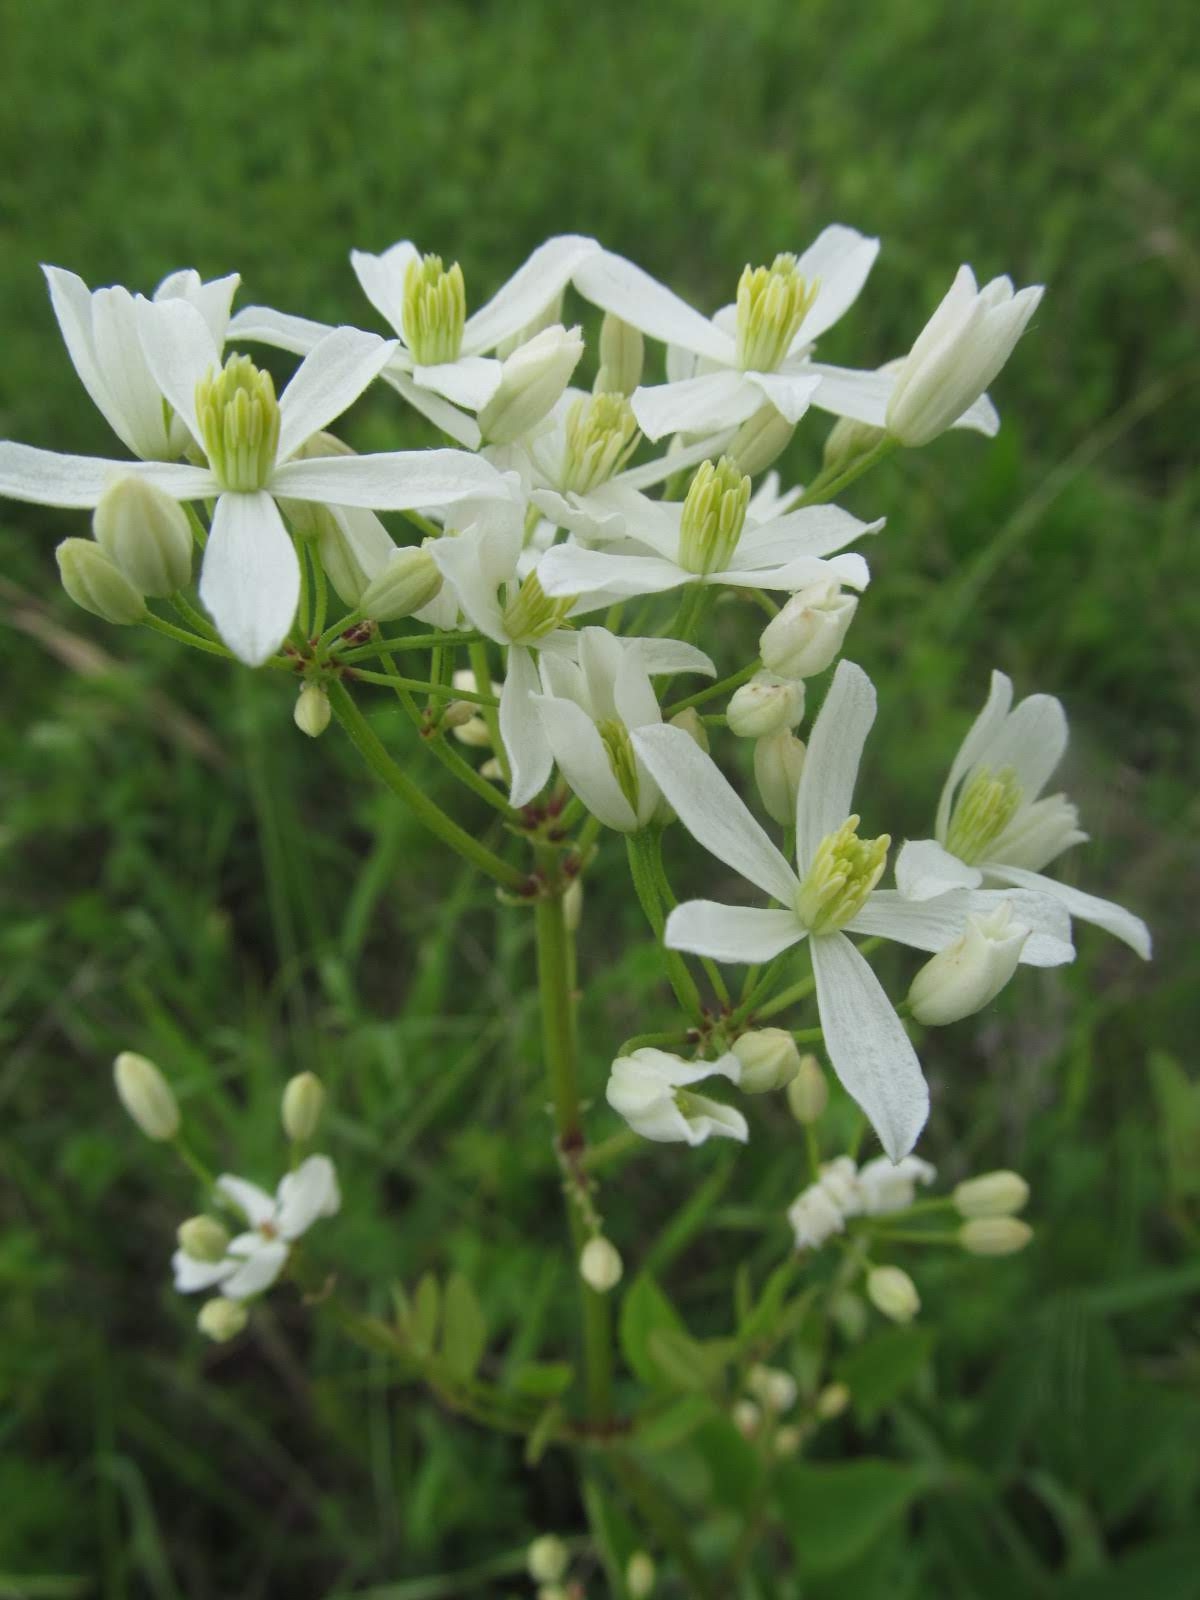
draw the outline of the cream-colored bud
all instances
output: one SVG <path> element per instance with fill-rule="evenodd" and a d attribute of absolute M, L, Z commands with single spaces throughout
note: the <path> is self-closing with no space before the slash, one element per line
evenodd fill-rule
<path fill-rule="evenodd" d="M 756 1363 L 747 1373 L 746 1387 L 765 1411 L 779 1415 L 790 1409 L 795 1403 L 798 1393 L 798 1385 L 791 1373 Z"/>
<path fill-rule="evenodd" d="M 391 553 L 387 563 L 366 587 L 359 602 L 359 609 L 364 616 L 379 622 L 397 620 L 411 615 L 435 599 L 442 589 L 444 577 L 432 557 L 423 547 L 399 547 Z"/>
<path fill-rule="evenodd" d="M 742 1398 L 735 1402 L 731 1410 L 731 1419 L 742 1436 L 749 1440 L 756 1436 L 762 1423 L 762 1413 L 760 1408 L 754 1401 Z"/>
<path fill-rule="evenodd" d="M 285 1086 L 281 1104 L 281 1118 L 284 1131 L 290 1141 L 299 1142 L 310 1140 L 315 1133 L 323 1111 L 326 1095 L 323 1083 L 315 1073 L 307 1071 L 292 1077 Z"/>
<path fill-rule="evenodd" d="M 790 442 L 796 430 L 796 424 L 788 422 L 773 405 L 766 404 L 742 424 L 727 447 L 727 452 L 736 462 L 742 472 L 752 477 L 764 471 L 774 463 Z"/>
<path fill-rule="evenodd" d="M 841 649 L 858 605 L 857 597 L 843 592 L 836 579 L 811 584 L 796 592 L 765 628 L 760 638 L 760 651 L 765 668 L 788 678 L 804 679 L 821 673 L 831 664 Z"/>
<path fill-rule="evenodd" d="M 491 733 L 487 723 L 478 713 L 478 708 L 473 706 L 473 715 L 459 723 L 451 724 L 455 738 L 465 745 L 474 748 L 490 748 L 492 743 Z"/>
<path fill-rule="evenodd" d="M 565 291 L 561 291 L 551 299 L 541 311 L 515 332 L 497 344 L 494 353 L 497 360 L 504 361 L 516 350 L 546 329 L 562 322 L 562 314 Z"/>
<path fill-rule="evenodd" d="M 580 1273 L 586 1284 L 597 1293 L 606 1294 L 616 1286 L 623 1274 L 623 1261 L 616 1247 L 604 1235 L 597 1235 L 588 1241 L 580 1254 L 579 1263 Z"/>
<path fill-rule="evenodd" d="M 372 577 L 361 562 L 358 554 L 340 526 L 325 508 L 316 508 L 325 515 L 318 519 L 316 527 L 317 551 L 323 571 L 340 599 L 347 606 L 357 609 Z"/>
<path fill-rule="evenodd" d="M 732 1046 L 733 1053 L 742 1065 L 739 1087 L 744 1091 L 753 1094 L 768 1092 L 784 1088 L 792 1082 L 800 1068 L 801 1058 L 791 1032 L 777 1028 L 762 1028 L 741 1035 Z"/>
<path fill-rule="evenodd" d="M 806 754 L 806 744 L 787 727 L 756 740 L 754 750 L 754 775 L 764 808 L 773 820 L 783 826 L 790 826 L 794 823 L 799 784 Z"/>
<path fill-rule="evenodd" d="M 570 1559 L 568 1547 L 561 1538 L 553 1534 L 545 1534 L 532 1541 L 526 1552 L 526 1566 L 530 1577 L 537 1583 L 556 1583 L 566 1574 Z"/>
<path fill-rule="evenodd" d="M 726 714 L 728 726 L 737 737 L 760 739 L 780 731 L 794 729 L 803 715 L 805 700 L 804 683 L 781 677 L 773 673 L 759 672 L 748 682 L 739 687 L 730 700 Z"/>
<path fill-rule="evenodd" d="M 207 1301 L 201 1308 L 197 1317 L 197 1325 L 200 1331 L 216 1343 L 224 1343 L 238 1336 L 244 1329 L 248 1320 L 248 1311 L 243 1303 L 222 1297 L 217 1297 Z"/>
<path fill-rule="evenodd" d="M 145 1135 L 156 1142 L 172 1140 L 179 1131 L 181 1119 L 175 1096 L 160 1070 L 147 1058 L 131 1052 L 123 1052 L 117 1056 L 114 1065 L 114 1081 L 118 1095 L 126 1111 Z"/>
<path fill-rule="evenodd" d="M 549 413 L 563 393 L 582 354 L 584 346 L 578 326 L 569 330 L 557 325 L 544 330 L 511 354 L 503 363 L 501 382 L 495 394 L 477 415 L 484 439 L 496 444 L 512 443 Z"/>
<path fill-rule="evenodd" d="M 582 917 L 584 894 L 582 878 L 576 876 L 570 880 L 562 895 L 563 919 L 567 930 L 573 933 L 578 931 Z"/>
<path fill-rule="evenodd" d="M 331 719 L 331 708 L 327 692 L 321 684 L 307 683 L 301 689 L 294 707 L 293 718 L 296 728 L 311 738 L 319 737 L 328 727 Z"/>
<path fill-rule="evenodd" d="M 795 1075 L 787 1087 L 787 1098 L 790 1110 L 796 1121 L 803 1125 L 815 1123 L 824 1112 L 828 1104 L 829 1092 L 827 1079 L 816 1057 L 811 1054 L 805 1054 L 800 1058 Z"/>
<path fill-rule="evenodd" d="M 848 1386 L 841 1382 L 834 1382 L 823 1387 L 817 1395 L 814 1405 L 815 1414 L 822 1421 L 831 1420 L 839 1416 L 846 1410 L 851 1398 Z"/>
<path fill-rule="evenodd" d="M 914 1019 L 927 1026 L 943 1026 L 974 1014 L 990 1003 L 1014 975 L 1031 928 L 1013 920 L 1011 902 L 1005 900 L 993 912 L 969 916 L 964 934 L 934 956 L 915 974 L 908 995 Z"/>
<path fill-rule="evenodd" d="M 826 471 L 844 470 L 876 448 L 887 436 L 883 428 L 846 417 L 837 419 L 826 438 L 823 449 L 823 466 Z M 882 374 L 902 366 L 902 361 L 892 361 L 879 370 Z"/>
<path fill-rule="evenodd" d="M 958 1235 L 960 1246 L 970 1254 L 984 1256 L 1005 1256 L 1022 1250 L 1032 1239 L 1033 1231 L 1027 1223 L 1014 1216 L 994 1216 L 990 1217 L 978 1217 L 963 1223 Z"/>
<path fill-rule="evenodd" d="M 180 504 L 156 486 L 136 477 L 118 479 L 103 495 L 93 513 L 93 531 L 97 543 L 139 593 L 163 598 L 188 586 L 191 576 L 193 537 L 187 516 Z"/>
<path fill-rule="evenodd" d="M 493 757 L 483 763 L 479 769 L 480 775 L 486 779 L 499 783 L 507 782 L 503 767 L 498 758 Z"/>
<path fill-rule="evenodd" d="M 230 1233 L 216 1218 L 204 1214 L 190 1217 L 178 1227 L 177 1234 L 178 1245 L 184 1254 L 194 1260 L 206 1263 L 214 1263 L 224 1259 L 230 1242 Z"/>
<path fill-rule="evenodd" d="M 478 707 L 476 703 L 464 700 L 454 700 L 446 703 L 439 719 L 439 725 L 442 731 L 454 731 L 465 726 L 474 719 L 478 719 Z"/>
<path fill-rule="evenodd" d="M 709 735 L 699 712 L 693 707 L 688 707 L 670 718 L 670 725 L 682 729 L 704 753 L 708 753 L 710 749 Z"/>
<path fill-rule="evenodd" d="M 112 559 L 92 540 L 75 537 L 60 542 L 55 551 L 63 588 L 78 606 L 114 625 L 130 625 L 142 621 L 147 613 L 144 597 L 120 570 Z"/>
<path fill-rule="evenodd" d="M 652 1593 L 656 1582 L 656 1567 L 654 1561 L 647 1552 L 639 1550 L 631 1554 L 626 1569 L 625 1577 L 626 1587 L 630 1600 L 647 1600 Z"/>
<path fill-rule="evenodd" d="M 866 1287 L 869 1299 L 881 1313 L 892 1321 L 903 1324 L 913 1320 L 920 1308 L 920 1299 L 915 1285 L 909 1275 L 898 1267 L 886 1265 L 873 1268 L 867 1276 Z"/>
<path fill-rule="evenodd" d="M 952 1200 L 960 1215 L 968 1219 L 1006 1217 L 1019 1213 L 1027 1203 L 1030 1192 L 1028 1183 L 1016 1173 L 1008 1170 L 998 1170 L 958 1183 L 952 1194 Z"/>
<path fill-rule="evenodd" d="M 631 396 L 640 384 L 644 362 L 644 339 L 641 332 L 610 312 L 605 314 L 601 326 L 599 341 L 599 358 L 600 366 L 595 385 L 595 393 L 611 392 Z"/>
<path fill-rule="evenodd" d="M 301 538 L 324 538 L 329 531 L 341 538 L 340 530 L 328 508 L 315 502 L 300 501 L 279 496 L 278 503 L 294 532 Z M 324 431 L 310 436 L 290 458 L 293 461 L 355 455 L 353 448 L 334 435 Z M 340 596 L 348 604 L 355 603 L 343 593 L 322 557 L 322 564 Z"/>

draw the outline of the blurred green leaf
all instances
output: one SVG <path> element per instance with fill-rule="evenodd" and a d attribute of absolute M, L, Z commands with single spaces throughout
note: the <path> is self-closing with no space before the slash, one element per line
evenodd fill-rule
<path fill-rule="evenodd" d="M 937 1480 L 928 1468 L 881 1460 L 865 1459 L 845 1463 L 789 1464 L 779 1469 L 773 1494 L 802 1571 L 818 1574 L 837 1570 L 856 1559 Z"/>
<path fill-rule="evenodd" d="M 444 1294 L 442 1343 L 441 1354 L 452 1374 L 460 1380 L 466 1380 L 474 1375 L 486 1347 L 487 1333 L 483 1312 L 471 1283 L 462 1273 L 454 1272 L 447 1281 Z"/>

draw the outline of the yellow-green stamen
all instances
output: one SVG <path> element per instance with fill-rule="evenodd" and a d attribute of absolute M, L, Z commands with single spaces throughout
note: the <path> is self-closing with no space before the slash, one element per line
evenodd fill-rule
<path fill-rule="evenodd" d="M 441 258 L 435 255 L 415 256 L 406 269 L 403 296 L 403 332 L 411 353 L 420 365 L 430 366 L 456 361 L 460 353 L 466 316 L 465 286 L 462 271 L 457 261 L 445 270 Z"/>
<path fill-rule="evenodd" d="M 606 482 L 623 466 L 636 446 L 638 429 L 629 400 L 621 393 L 598 393 L 592 396 L 581 396 L 571 405 L 566 418 L 562 486 L 564 490 L 584 494 Z"/>
<path fill-rule="evenodd" d="M 982 766 L 971 777 L 960 794 L 951 819 L 945 842 L 946 849 L 967 864 L 973 864 L 985 858 L 988 850 L 1012 820 L 1022 803 L 1023 793 L 1012 767 L 1005 767 L 995 772 Z"/>
<path fill-rule="evenodd" d="M 807 281 L 800 272 L 794 254 L 779 254 L 770 267 L 744 268 L 738 285 L 736 304 L 736 360 L 743 371 L 774 371 L 783 360 L 794 337 L 815 300 L 819 287 L 818 280 Z"/>
<path fill-rule="evenodd" d="M 248 356 L 232 355 L 220 370 L 210 369 L 195 389 L 197 417 L 209 464 L 224 490 L 250 492 L 263 488 L 269 480 L 277 453 L 280 427 L 279 408 L 270 374 L 257 368 Z"/>
<path fill-rule="evenodd" d="M 615 719 L 608 719 L 597 723 L 598 731 L 607 751 L 612 770 L 622 793 L 636 813 L 638 804 L 639 785 L 636 761 L 628 731 L 624 723 Z"/>
<path fill-rule="evenodd" d="M 823 839 L 801 885 L 795 907 L 798 916 L 813 935 L 827 934 L 842 928 L 858 914 L 882 875 L 891 841 L 886 834 L 870 840 L 858 839 L 859 816 L 851 816 L 841 827 Z"/>
<path fill-rule="evenodd" d="M 683 505 L 680 530 L 679 564 L 688 571 L 700 575 L 724 570 L 735 552 L 742 533 L 751 491 L 751 480 L 730 457 L 722 456 L 719 462 L 705 461 L 698 469 Z"/>
<path fill-rule="evenodd" d="M 549 598 L 545 595 L 536 574 L 529 574 L 506 602 L 503 609 L 503 621 L 510 640 L 515 643 L 529 643 L 541 638 L 563 624 L 575 603 L 575 597 L 569 596 Z"/>

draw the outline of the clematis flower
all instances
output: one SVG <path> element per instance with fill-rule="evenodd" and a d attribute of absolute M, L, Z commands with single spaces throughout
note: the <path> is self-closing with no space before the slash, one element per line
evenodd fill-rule
<path fill-rule="evenodd" d="M 201 1260 L 178 1249 L 172 1259 L 176 1289 L 184 1294 L 220 1287 L 222 1297 L 239 1302 L 264 1292 L 279 1278 L 293 1245 L 318 1219 L 336 1214 L 341 1204 L 335 1168 L 327 1157 L 315 1154 L 281 1179 L 274 1197 L 250 1181 L 227 1174 L 217 1179 L 216 1190 L 244 1216 L 249 1228 L 231 1240 L 224 1255 L 216 1261 Z"/>
<path fill-rule="evenodd" d="M 799 783 L 796 810 L 797 868 L 793 870 L 713 763 L 684 735 L 669 726 L 632 732 L 633 746 L 685 826 L 707 850 L 779 902 L 776 909 L 753 909 L 700 900 L 677 906 L 667 919 L 666 945 L 729 963 L 767 962 L 805 939 L 809 942 L 825 1049 L 838 1076 L 874 1126 L 888 1155 L 896 1162 L 911 1149 L 927 1117 L 928 1093 L 917 1057 L 894 1007 L 848 934 L 882 937 L 933 952 L 960 936 L 967 916 L 1013 896 L 962 891 L 917 905 L 877 886 L 885 867 L 890 838 L 860 839 L 851 804 L 862 749 L 875 715 L 875 692 L 863 669 L 843 659 L 815 723 Z M 1025 943 L 1023 958 L 1035 964 L 1056 964 L 1072 957 L 1066 920 L 1051 900 L 1034 894 L 1021 899 L 1022 920 L 1038 931 Z"/>
<path fill-rule="evenodd" d="M 142 353 L 163 400 L 172 407 L 207 464 L 131 463 L 66 455 L 0 442 L 0 494 L 35 503 L 73 508 L 94 508 L 114 481 L 132 475 L 183 501 L 215 498 L 216 506 L 203 558 L 199 592 L 223 639 L 242 661 L 258 666 L 279 647 L 293 622 L 300 588 L 299 560 L 276 499 L 398 510 L 442 506 L 497 488 L 500 476 L 481 458 L 453 450 L 294 459 L 305 443 L 356 400 L 389 358 L 391 347 L 375 336 L 347 328 L 331 331 L 307 356 L 277 402 L 271 378 L 243 356 L 232 356 L 223 367 L 210 327 L 195 307 L 180 299 L 137 304 Z"/>
<path fill-rule="evenodd" d="M 1088 836 L 1078 828 L 1078 810 L 1063 794 L 1041 795 L 1066 750 L 1069 729 L 1061 701 L 1046 695 L 1032 695 L 1013 707 L 1013 686 L 1007 675 L 995 670 L 986 703 L 955 756 L 937 810 L 934 839 L 905 843 L 897 860 L 896 877 L 900 892 L 912 901 L 925 901 L 950 889 L 1000 883 L 1035 892 L 1057 901 L 1071 917 L 1103 927 L 1148 961 L 1153 946 L 1146 923 L 1123 908 L 1047 877 L 1041 869 Z"/>
<path fill-rule="evenodd" d="M 734 1108 L 693 1092 L 692 1085 L 714 1076 L 722 1076 L 737 1084 L 742 1070 L 736 1056 L 728 1052 L 715 1061 L 688 1062 L 668 1052 L 646 1047 L 614 1060 L 606 1089 L 606 1100 L 640 1136 L 659 1142 L 684 1142 L 695 1147 L 714 1135 L 747 1142 L 749 1130 L 743 1115 Z"/>
<path fill-rule="evenodd" d="M 882 519 L 867 525 L 834 505 L 813 506 L 752 522 L 749 515 L 750 481 L 726 458 L 702 463 L 683 502 L 655 501 L 629 491 L 612 501 L 623 513 L 626 542 L 613 549 L 589 549 L 570 543 L 553 546 L 539 564 L 539 575 L 546 594 L 601 595 L 624 598 L 660 593 L 692 583 L 787 591 L 822 582 L 842 583 L 861 590 L 870 580 L 865 561 L 857 554 L 834 555 L 855 540 L 884 526 Z"/>
<path fill-rule="evenodd" d="M 803 255 L 778 254 L 770 267 L 745 268 L 738 285 L 736 304 L 723 308 L 710 321 L 627 259 L 603 250 L 587 257 L 574 272 L 575 286 L 585 299 L 669 346 L 667 384 L 637 389 L 632 405 L 642 430 L 652 441 L 672 432 L 701 433 L 737 426 L 770 403 L 788 423 L 795 424 L 807 409 L 822 380 L 807 362 L 814 341 L 838 320 L 857 298 L 878 252 L 880 242 L 838 224 L 825 229 Z"/>
<path fill-rule="evenodd" d="M 857 1182 L 856 1164 L 850 1156 L 843 1156 L 821 1166 L 817 1180 L 805 1188 L 788 1209 L 788 1220 L 792 1227 L 797 1250 L 820 1248 L 835 1233 L 844 1232 L 846 1219 L 861 1213 L 863 1197 Z"/>
<path fill-rule="evenodd" d="M 138 297 L 119 285 L 92 291 L 78 275 L 48 264 L 43 267 L 56 317 L 73 365 L 88 394 L 126 447 L 141 460 L 177 461 L 189 443 L 188 429 L 181 418 L 163 405 L 163 397 L 144 357 L 138 335 Z M 192 305 L 203 319 L 218 353 L 225 343 L 233 297 L 240 280 L 237 273 L 206 283 L 191 269 L 169 274 L 154 291 L 154 302 L 179 300 Z"/>
<path fill-rule="evenodd" d="M 895 1164 L 883 1156 L 870 1161 L 857 1171 L 856 1181 L 861 1197 L 861 1211 L 867 1215 L 884 1215 L 907 1209 L 915 1202 L 917 1184 L 927 1188 L 936 1178 L 936 1170 L 930 1163 L 909 1154 Z"/>
<path fill-rule="evenodd" d="M 543 242 L 486 304 L 468 318 L 463 273 L 456 262 L 446 269 L 440 257 L 421 254 L 410 240 L 401 241 L 380 255 L 353 250 L 350 261 L 366 297 L 398 336 L 382 376 L 397 392 L 453 440 L 473 450 L 480 445 L 481 431 L 473 415 L 493 398 L 501 383 L 503 362 L 489 354 L 519 337 L 541 331 L 548 307 L 555 311 L 574 270 L 600 246 L 590 238 L 565 234 Z M 240 339 L 267 343 L 304 356 L 331 330 L 322 323 L 256 306 L 239 312 L 230 333 Z"/>

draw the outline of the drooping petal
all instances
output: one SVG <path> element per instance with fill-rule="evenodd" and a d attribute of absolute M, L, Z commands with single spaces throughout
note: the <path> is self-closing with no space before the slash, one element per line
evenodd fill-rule
<path fill-rule="evenodd" d="M 663 285 L 628 260 L 605 250 L 588 257 L 574 274 L 575 285 L 582 296 L 600 309 L 614 313 L 626 322 L 662 342 L 682 348 L 726 366 L 734 361 L 734 341 Z"/>
<path fill-rule="evenodd" d="M 390 452 L 358 456 L 323 457 L 288 462 L 276 469 L 272 477 L 272 492 L 285 497 L 322 503 L 361 506 L 376 510 L 432 509 L 454 504 L 473 496 L 504 495 L 503 480 L 491 465 L 478 456 L 452 449 L 435 449 L 422 451 Z"/>
<path fill-rule="evenodd" d="M 633 832 L 638 826 L 638 817 L 615 777 L 605 745 L 594 722 L 580 706 L 572 700 L 537 695 L 534 700 L 556 763 L 572 790 L 602 824 L 619 832 Z"/>
<path fill-rule="evenodd" d="M 535 321 L 563 291 L 580 265 L 600 252 L 597 242 L 587 236 L 565 235 L 550 238 L 537 248 L 488 302 L 468 318 L 464 330 L 462 348 L 465 356 L 493 350 L 497 345 L 519 333 Z"/>
<path fill-rule="evenodd" d="M 753 964 L 770 960 L 806 937 L 806 931 L 792 911 L 734 906 L 706 900 L 684 902 L 672 910 L 667 920 L 664 937 L 667 948 L 709 957 L 718 961 L 735 964 Z"/>
<path fill-rule="evenodd" d="M 192 1293 L 209 1289 L 220 1283 L 236 1270 L 236 1263 L 227 1257 L 215 1262 L 198 1261 L 181 1250 L 177 1250 L 172 1257 L 175 1290 L 181 1293 Z"/>
<path fill-rule="evenodd" d="M 1152 935 L 1144 921 L 1117 904 L 1089 894 L 1041 874 L 1018 868 L 988 862 L 983 864 L 986 879 L 1012 884 L 1050 896 L 1061 902 L 1072 917 L 1095 925 L 1110 933 L 1134 950 L 1144 960 L 1150 960 L 1152 955 Z"/>
<path fill-rule="evenodd" d="M 799 784 L 796 809 L 797 855 L 801 876 L 807 871 L 822 840 L 845 822 L 852 813 L 854 788 L 865 740 L 876 716 L 876 690 L 862 668 L 844 659 L 839 661 L 832 683 L 814 725 Z"/>
<path fill-rule="evenodd" d="M 969 917 L 989 916 L 1007 902 L 1017 923 L 1031 930 L 1020 955 L 1021 964 L 1042 967 L 1062 965 L 1074 960 L 1070 921 L 1064 905 L 1047 895 L 1014 888 L 1010 890 L 951 890 L 932 900 L 913 901 L 894 891 L 875 890 L 857 916 L 846 927 L 847 932 L 886 938 L 911 948 L 937 953 L 963 934 Z"/>
<path fill-rule="evenodd" d="M 288 1256 L 288 1245 L 280 1239 L 259 1239 L 238 1268 L 222 1282 L 222 1291 L 227 1298 L 235 1300 L 247 1299 L 266 1290 L 277 1280 Z M 231 1254 L 238 1253 L 235 1249 L 239 1242 L 235 1240 L 231 1246 Z"/>
<path fill-rule="evenodd" d="M 221 365 L 221 353 L 204 318 L 196 308 L 184 300 L 175 299 L 156 302 L 142 300 L 137 303 L 137 328 L 146 362 L 162 394 L 182 419 L 197 444 L 202 447 L 203 441 L 196 409 L 196 389 L 202 378 Z"/>
<path fill-rule="evenodd" d="M 690 833 L 717 858 L 785 906 L 791 906 L 800 887 L 792 869 L 714 763 L 681 728 L 665 725 L 630 732 L 635 749 Z"/>
<path fill-rule="evenodd" d="M 820 378 L 808 372 L 789 373 L 781 371 L 776 373 L 751 372 L 746 375 L 749 386 L 759 390 L 763 398 L 770 404 L 790 423 L 796 424 L 806 413 L 821 382 Z"/>
<path fill-rule="evenodd" d="M 215 1189 L 227 1198 L 241 1213 L 251 1228 L 259 1228 L 264 1222 L 273 1222 L 275 1214 L 275 1199 L 257 1185 L 231 1174 L 223 1174 L 216 1180 Z"/>
<path fill-rule="evenodd" d="M 502 374 L 502 364 L 496 360 L 477 357 L 462 357 L 455 361 L 436 365 L 414 367 L 412 377 L 417 386 L 434 392 L 453 404 L 471 411 L 479 411 L 493 397 L 500 385 Z"/>
<path fill-rule="evenodd" d="M 128 449 L 140 455 L 133 431 L 96 361 L 91 332 L 92 310 L 91 292 L 85 282 L 74 273 L 51 265 L 43 265 L 52 305 L 71 361 L 90 398 Z"/>
<path fill-rule="evenodd" d="M 322 1155 L 312 1155 L 281 1180 L 277 1193 L 277 1227 L 282 1237 L 290 1242 L 300 1236 L 319 1218 L 334 1215 L 340 1207 L 341 1199 L 335 1168 L 329 1158 Z"/>
<path fill-rule="evenodd" d="M 665 592 L 694 579 L 675 564 L 655 556 L 625 555 L 568 544 L 552 546 L 538 563 L 538 578 L 547 596 L 583 595 L 601 591 L 614 593 L 624 598 Z"/>
<path fill-rule="evenodd" d="M 960 782 L 981 758 L 1004 723 L 1012 703 L 1012 682 L 1006 675 L 998 671 L 993 671 L 987 700 L 965 737 L 953 761 L 939 801 L 935 831 L 938 840 L 944 840 L 949 822 L 953 798 Z"/>
<path fill-rule="evenodd" d="M 275 652 L 286 637 L 294 619 L 301 589 L 298 557 L 272 496 L 263 491 L 252 493 L 226 493 L 218 501 L 203 558 L 198 595 L 212 617 L 221 637 L 242 662 L 257 667 Z"/>
<path fill-rule="evenodd" d="M 262 343 L 302 356 L 306 355 L 333 330 L 330 325 L 260 306 L 245 307 L 235 315 L 229 325 L 228 338 L 239 342 Z"/>
<path fill-rule="evenodd" d="M 637 645 L 643 665 L 650 675 L 696 672 L 715 678 L 716 670 L 711 659 L 695 646 L 666 638 L 627 636 L 624 640 L 626 647 Z"/>
<path fill-rule="evenodd" d="M 928 1116 L 929 1098 L 919 1061 L 892 1004 L 865 960 L 845 935 L 837 932 L 813 938 L 810 943 L 824 1047 L 841 1082 L 866 1114 L 891 1160 L 897 1161 L 910 1152 Z"/>
<path fill-rule="evenodd" d="M 698 1146 L 711 1137 L 729 1137 L 744 1143 L 748 1141 L 749 1129 L 744 1115 L 734 1107 L 691 1091 L 688 1099 L 684 1138 L 689 1145 Z"/>
<path fill-rule="evenodd" d="M 408 265 L 420 254 L 412 241 L 402 240 L 381 254 L 352 250 L 350 256 L 352 268 L 365 295 L 381 316 L 401 337 L 405 337 L 403 322 L 404 288 Z"/>
<path fill-rule="evenodd" d="M 348 409 L 386 365 L 396 347 L 376 335 L 341 326 L 324 337 L 305 358 L 279 398 L 280 428 L 277 461 L 282 463 L 311 438 Z"/>
<path fill-rule="evenodd" d="M 67 455 L 6 441 L 0 442 L 0 496 L 30 503 L 69 509 L 93 509 L 113 483 L 131 475 L 156 486 L 179 501 L 202 499 L 218 493 L 215 479 L 209 470 L 176 463 L 128 461 Z"/>
<path fill-rule="evenodd" d="M 792 343 L 793 350 L 815 340 L 844 315 L 857 298 L 879 252 L 880 239 L 863 236 L 858 230 L 834 223 L 825 228 L 815 241 L 800 257 L 797 263 L 798 270 L 808 282 L 817 282 L 819 286 L 816 297 Z"/>
<path fill-rule="evenodd" d="M 533 799 L 549 778 L 553 763 L 553 756 L 535 701 L 540 691 L 536 667 L 529 649 L 515 644 L 509 647 L 506 675 L 500 697 L 499 722 L 501 737 L 508 757 L 511 774 L 510 803 L 516 807 L 523 806 Z"/>
<path fill-rule="evenodd" d="M 927 901 L 952 889 L 975 888 L 982 882 L 982 874 L 947 851 L 935 840 L 905 841 L 895 862 L 895 876 L 900 894 L 913 901 Z"/>
<path fill-rule="evenodd" d="M 670 433 L 706 433 L 728 428 L 746 420 L 761 407 L 763 400 L 760 390 L 740 372 L 722 368 L 680 382 L 638 388 L 630 402 L 639 426 L 648 439 L 655 441 Z"/>

